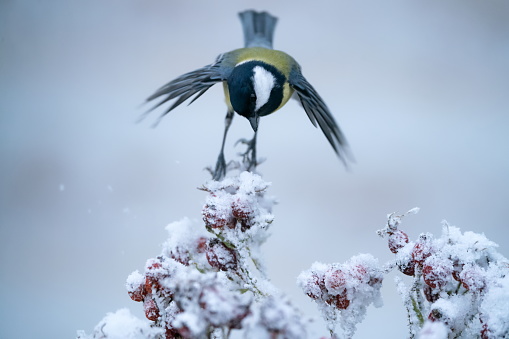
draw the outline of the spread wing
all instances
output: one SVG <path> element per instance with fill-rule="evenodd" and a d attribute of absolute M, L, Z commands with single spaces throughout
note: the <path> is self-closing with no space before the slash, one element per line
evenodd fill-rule
<path fill-rule="evenodd" d="M 162 97 L 164 98 L 159 102 L 147 112 L 146 112 L 142 118 L 151 111 L 169 101 L 176 99 L 171 106 L 164 111 L 156 122 L 156 124 L 167 114 L 185 101 L 193 97 L 189 104 L 193 102 L 206 92 L 212 86 L 217 83 L 227 79 L 232 69 L 224 62 L 224 55 L 220 55 L 214 63 L 182 75 L 161 87 L 156 92 L 146 99 L 147 102 Z"/>
<path fill-rule="evenodd" d="M 343 163 L 347 166 L 347 159 L 352 160 L 347 141 L 329 110 L 323 100 L 310 83 L 307 81 L 298 68 L 294 68 L 291 72 L 289 78 L 289 84 L 295 91 L 307 115 L 315 127 L 319 126 L 336 153 Z"/>

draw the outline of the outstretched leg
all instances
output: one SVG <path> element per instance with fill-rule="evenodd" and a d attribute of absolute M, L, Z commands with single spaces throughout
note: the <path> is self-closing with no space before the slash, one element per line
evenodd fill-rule
<path fill-rule="evenodd" d="M 224 156 L 224 150 L 227 133 L 232 121 L 234 115 L 234 111 L 228 111 L 225 118 L 225 128 L 221 148 L 216 164 L 215 169 L 213 173 L 213 179 L 217 181 L 221 180 L 225 177 L 226 171 L 226 164 Z"/>

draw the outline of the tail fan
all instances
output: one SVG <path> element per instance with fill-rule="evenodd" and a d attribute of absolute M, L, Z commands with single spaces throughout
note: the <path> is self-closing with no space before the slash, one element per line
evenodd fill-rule
<path fill-rule="evenodd" d="M 272 49 L 273 36 L 275 28 L 278 19 L 266 12 L 257 12 L 252 9 L 239 13 L 242 24 L 244 33 L 245 47 L 263 47 Z"/>

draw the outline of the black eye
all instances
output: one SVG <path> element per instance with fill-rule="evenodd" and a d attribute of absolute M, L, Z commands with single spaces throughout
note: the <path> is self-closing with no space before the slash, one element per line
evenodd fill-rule
<path fill-rule="evenodd" d="M 255 93 L 251 93 L 250 96 L 250 100 L 251 102 L 255 102 L 256 100 L 256 95 Z"/>

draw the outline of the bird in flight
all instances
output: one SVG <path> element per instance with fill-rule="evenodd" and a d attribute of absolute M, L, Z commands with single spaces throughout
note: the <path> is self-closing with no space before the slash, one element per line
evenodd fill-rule
<path fill-rule="evenodd" d="M 245 47 L 218 55 L 214 63 L 182 75 L 163 86 L 150 96 L 147 101 L 162 98 L 151 110 L 172 100 L 177 99 L 161 114 L 159 120 L 186 100 L 191 99 L 189 105 L 206 92 L 209 88 L 217 83 L 222 83 L 227 107 L 224 133 L 220 151 L 215 168 L 212 172 L 214 181 L 224 179 L 227 167 L 224 155 L 225 140 L 235 112 L 248 120 L 254 132 L 254 137 L 250 141 L 242 140 L 248 145 L 244 157 L 248 170 L 254 170 L 257 164 L 256 155 L 256 140 L 260 117 L 271 114 L 285 105 L 292 96 L 299 100 L 303 108 L 313 125 L 320 128 L 342 162 L 346 165 L 350 157 L 346 140 L 324 101 L 303 75 L 300 66 L 290 55 L 272 48 L 273 34 L 278 19 L 266 12 L 246 11 L 239 13 L 244 33 Z"/>

